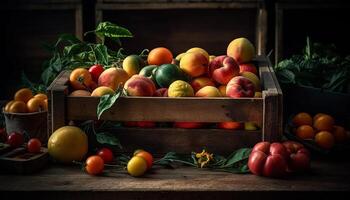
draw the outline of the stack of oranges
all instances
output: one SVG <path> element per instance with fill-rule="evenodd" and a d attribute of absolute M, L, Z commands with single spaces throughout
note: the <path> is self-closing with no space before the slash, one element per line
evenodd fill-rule
<path fill-rule="evenodd" d="M 28 88 L 22 88 L 17 91 L 14 96 L 14 99 L 7 103 L 4 109 L 5 112 L 14 113 L 29 113 L 43 111 L 47 111 L 48 109 L 48 104 L 47 95 L 43 93 L 39 93 L 33 96 L 33 92 Z"/>
<path fill-rule="evenodd" d="M 345 143 L 348 139 L 348 135 L 345 129 L 341 126 L 335 125 L 335 121 L 333 117 L 327 114 L 319 113 L 312 117 L 309 113 L 301 112 L 294 116 L 292 121 L 294 128 L 294 132 L 296 136 L 302 139 L 309 140 L 314 140 L 317 145 L 322 148 L 328 150 L 332 148 L 336 144 Z"/>

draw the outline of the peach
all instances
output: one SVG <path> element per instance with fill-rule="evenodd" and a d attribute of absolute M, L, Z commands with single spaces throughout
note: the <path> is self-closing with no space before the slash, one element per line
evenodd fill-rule
<path fill-rule="evenodd" d="M 214 55 L 210 55 L 209 58 L 209 63 L 217 57 Z"/>
<path fill-rule="evenodd" d="M 248 39 L 244 38 L 237 38 L 230 42 L 230 43 L 227 48 L 227 55 L 233 57 L 239 64 L 249 62 L 252 60 L 255 55 L 255 48 L 251 42 Z"/>
<path fill-rule="evenodd" d="M 257 69 L 255 65 L 251 63 L 243 63 L 239 65 L 240 69 L 240 73 L 247 71 L 250 72 L 255 73 L 253 74 L 258 75 L 258 73 Z"/>
<path fill-rule="evenodd" d="M 206 50 L 203 49 L 199 47 L 195 47 L 193 48 L 192 48 L 186 51 L 186 53 L 197 52 L 203 54 L 207 59 L 209 63 L 209 55 Z"/>
<path fill-rule="evenodd" d="M 242 72 L 241 75 L 242 76 L 247 78 L 251 81 L 252 81 L 255 87 L 255 91 L 259 91 L 259 92 L 261 91 L 261 87 L 260 80 L 255 74 L 251 72 L 245 71 L 246 72 Z"/>
<path fill-rule="evenodd" d="M 128 55 L 123 61 L 122 66 L 123 68 L 127 73 L 130 78 L 131 76 L 139 73 L 141 69 L 145 66 L 145 62 L 140 56 L 136 55 Z"/>
<path fill-rule="evenodd" d="M 226 95 L 226 87 L 228 86 L 224 85 L 220 85 L 218 88 L 221 94 L 221 96 L 225 97 Z"/>
<path fill-rule="evenodd" d="M 107 69 L 101 73 L 101 74 L 98 81 L 98 86 L 105 86 L 109 87 L 114 91 L 116 91 L 120 84 L 122 87 L 126 81 L 127 81 L 129 77 L 127 73 L 124 69 L 114 67 L 110 67 L 112 68 Z"/>
<path fill-rule="evenodd" d="M 124 86 L 124 88 L 129 96 L 153 96 L 154 92 L 155 94 L 156 89 L 155 85 L 151 79 L 150 81 L 150 79 L 140 75 L 134 75 L 128 80 L 127 80 Z"/>
<path fill-rule="evenodd" d="M 177 128 L 191 129 L 202 128 L 205 124 L 206 123 L 198 122 L 174 122 L 174 127 Z"/>
<path fill-rule="evenodd" d="M 72 92 L 72 94 L 71 92 L 69 96 L 91 96 L 91 92 L 90 92 L 86 90 L 76 90 Z"/>
<path fill-rule="evenodd" d="M 233 121 L 229 121 L 227 122 L 221 122 L 217 124 L 218 128 L 223 129 L 238 130 L 243 130 L 244 126 L 244 123 L 240 122 Z"/>
<path fill-rule="evenodd" d="M 215 84 L 210 78 L 206 77 L 198 77 L 194 79 L 193 79 L 191 83 L 190 83 L 195 92 L 196 92 L 202 88 L 206 86 L 215 86 Z"/>
<path fill-rule="evenodd" d="M 175 57 L 175 60 L 180 61 L 182 57 L 187 53 L 184 52 L 179 54 Z"/>
<path fill-rule="evenodd" d="M 242 76 L 237 76 L 233 78 L 232 78 L 227 85 L 226 91 L 226 95 L 233 98 L 248 97 L 253 97 L 255 93 L 255 87 L 252 81 L 249 80 L 249 79 Z"/>
<path fill-rule="evenodd" d="M 225 85 L 234 77 L 239 75 L 239 66 L 237 62 L 231 57 L 223 55 L 224 56 L 219 56 L 214 59 L 209 65 L 209 76 L 213 79 L 220 84 Z"/>
<path fill-rule="evenodd" d="M 186 73 L 192 77 L 197 77 L 202 75 L 206 73 L 208 69 L 208 60 L 202 53 L 194 52 L 191 52 L 187 53 L 181 58 L 180 63 L 180 68 Z"/>
<path fill-rule="evenodd" d="M 168 97 L 168 89 L 166 88 L 160 88 L 156 90 L 153 96 L 158 97 Z"/>
<path fill-rule="evenodd" d="M 221 93 L 220 92 L 216 87 L 212 86 L 206 86 L 202 88 L 196 92 L 195 96 L 198 97 L 221 97 Z"/>
<path fill-rule="evenodd" d="M 104 95 L 111 94 L 109 95 L 114 95 L 115 93 L 110 87 L 104 86 L 99 86 L 101 87 L 97 87 L 91 94 L 91 96 L 100 97 Z"/>

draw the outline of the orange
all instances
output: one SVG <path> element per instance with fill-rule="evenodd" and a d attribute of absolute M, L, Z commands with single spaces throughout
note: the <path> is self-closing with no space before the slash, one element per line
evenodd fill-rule
<path fill-rule="evenodd" d="M 310 125 L 311 127 L 312 123 L 312 118 L 309 114 L 305 112 L 301 112 L 294 116 L 293 120 L 292 121 L 294 126 L 298 126 L 296 127 L 303 125 Z"/>
<path fill-rule="evenodd" d="M 171 63 L 173 59 L 173 55 L 169 49 L 163 47 L 159 47 L 154 49 L 153 49 L 149 52 L 147 60 L 149 66 L 150 65 L 159 65 L 157 66 L 164 64 L 169 64 Z"/>
<path fill-rule="evenodd" d="M 48 98 L 46 94 L 42 93 L 39 93 L 35 95 L 34 98 L 38 98 L 43 99 L 43 100 Z"/>
<path fill-rule="evenodd" d="M 10 104 L 8 107 L 7 112 L 14 113 L 23 113 L 27 112 L 27 108 L 26 104 L 22 101 L 17 101 L 15 100 Z"/>
<path fill-rule="evenodd" d="M 334 124 L 332 133 L 335 139 L 335 142 L 338 143 L 344 143 L 347 139 L 347 135 L 345 130 L 344 127 L 335 125 Z"/>
<path fill-rule="evenodd" d="M 326 131 L 319 131 L 315 136 L 315 141 L 319 147 L 326 149 L 331 149 L 334 145 L 335 140 L 333 135 L 330 132 Z"/>
<path fill-rule="evenodd" d="M 27 103 L 29 100 L 30 99 L 34 96 L 33 95 L 32 91 L 28 88 L 23 88 L 19 90 L 15 93 L 14 98 L 14 100 L 19 101 L 23 101 L 21 102 Z"/>
<path fill-rule="evenodd" d="M 39 98 L 31 98 L 27 103 L 27 108 L 28 112 L 36 112 L 43 111 L 45 107 L 48 107 L 44 105 L 46 104 L 45 103 L 43 99 Z"/>
<path fill-rule="evenodd" d="M 5 105 L 4 110 L 5 112 L 9 112 L 9 107 L 10 109 L 11 104 L 15 102 L 16 101 L 12 100 L 10 101 Z"/>
<path fill-rule="evenodd" d="M 321 131 L 332 131 L 334 123 L 334 120 L 332 116 L 325 114 L 321 114 L 323 115 L 318 116 L 313 123 L 313 126 L 316 130 Z"/>
<path fill-rule="evenodd" d="M 315 120 L 318 119 L 320 116 L 325 115 L 327 114 L 323 113 L 318 113 L 313 117 L 313 121 L 317 121 Z"/>
<path fill-rule="evenodd" d="M 304 139 L 313 139 L 314 137 L 315 136 L 313 127 L 312 127 L 309 125 L 302 125 L 297 128 L 296 133 L 297 137 Z"/>
<path fill-rule="evenodd" d="M 93 83 L 91 74 L 90 73 L 87 69 L 83 68 L 75 68 L 71 73 L 69 78 L 70 82 L 70 84 L 73 88 L 77 90 L 78 89 L 85 89 L 89 88 L 89 86 Z"/>

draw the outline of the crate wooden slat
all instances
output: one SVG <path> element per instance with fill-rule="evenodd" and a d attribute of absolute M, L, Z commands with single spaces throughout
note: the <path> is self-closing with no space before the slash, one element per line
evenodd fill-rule
<path fill-rule="evenodd" d="M 144 121 L 173 122 L 177 121 L 200 122 L 245 121 L 254 121 L 262 128 L 257 131 L 234 131 L 219 129 L 189 129 L 167 128 L 153 128 L 149 129 L 141 128 L 118 128 L 109 131 L 116 134 L 126 148 L 122 151 L 131 151 L 136 148 L 144 148 L 159 153 L 163 153 L 175 150 L 180 153 L 187 153 L 191 149 L 196 149 L 207 148 L 214 152 L 225 154 L 230 152 L 234 149 L 251 146 L 262 140 L 275 141 L 280 139 L 282 132 L 282 93 L 279 86 L 270 63 L 267 58 L 263 56 L 259 56 L 256 60 L 258 66 L 262 84 L 263 92 L 263 98 L 244 98 L 234 99 L 226 97 L 224 98 L 196 98 L 192 97 L 182 98 L 138 97 L 120 97 L 114 105 L 102 115 L 101 120 L 124 121 Z M 49 121 L 50 133 L 71 120 L 92 120 L 97 119 L 96 110 L 99 101 L 99 97 L 71 97 L 67 96 L 69 87 L 69 71 L 63 71 L 55 80 L 48 89 L 50 106 L 49 113 L 50 119 Z"/>

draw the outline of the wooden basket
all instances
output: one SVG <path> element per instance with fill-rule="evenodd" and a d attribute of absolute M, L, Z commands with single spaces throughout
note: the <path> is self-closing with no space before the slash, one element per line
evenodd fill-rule
<path fill-rule="evenodd" d="M 257 58 L 257 63 L 262 84 L 262 98 L 243 98 L 235 99 L 226 97 L 218 98 L 197 98 L 193 97 L 179 98 L 147 97 L 120 97 L 115 104 L 101 116 L 101 120 L 126 121 L 146 121 L 169 122 L 181 121 L 194 122 L 251 121 L 255 121 L 262 129 L 257 131 L 235 131 L 219 129 L 190 129 L 168 128 L 153 128 L 149 129 L 135 128 L 119 128 L 114 131 L 120 140 L 124 148 L 123 151 L 130 152 L 138 148 L 142 148 L 147 149 L 153 152 L 162 153 L 170 151 L 175 151 L 181 153 L 188 153 L 192 151 L 198 151 L 205 148 L 213 152 L 224 154 L 230 153 L 235 149 L 243 147 L 249 147 L 262 140 L 271 141 L 275 141 L 280 139 L 282 132 L 282 93 L 273 70 L 270 66 L 270 61 L 265 57 L 261 56 Z M 69 71 L 64 71 L 53 81 L 48 90 L 49 105 L 49 133 L 67 124 L 69 120 L 88 120 L 97 119 L 96 112 L 97 106 L 99 102 L 99 97 L 73 97 L 67 96 L 68 92 Z"/>

